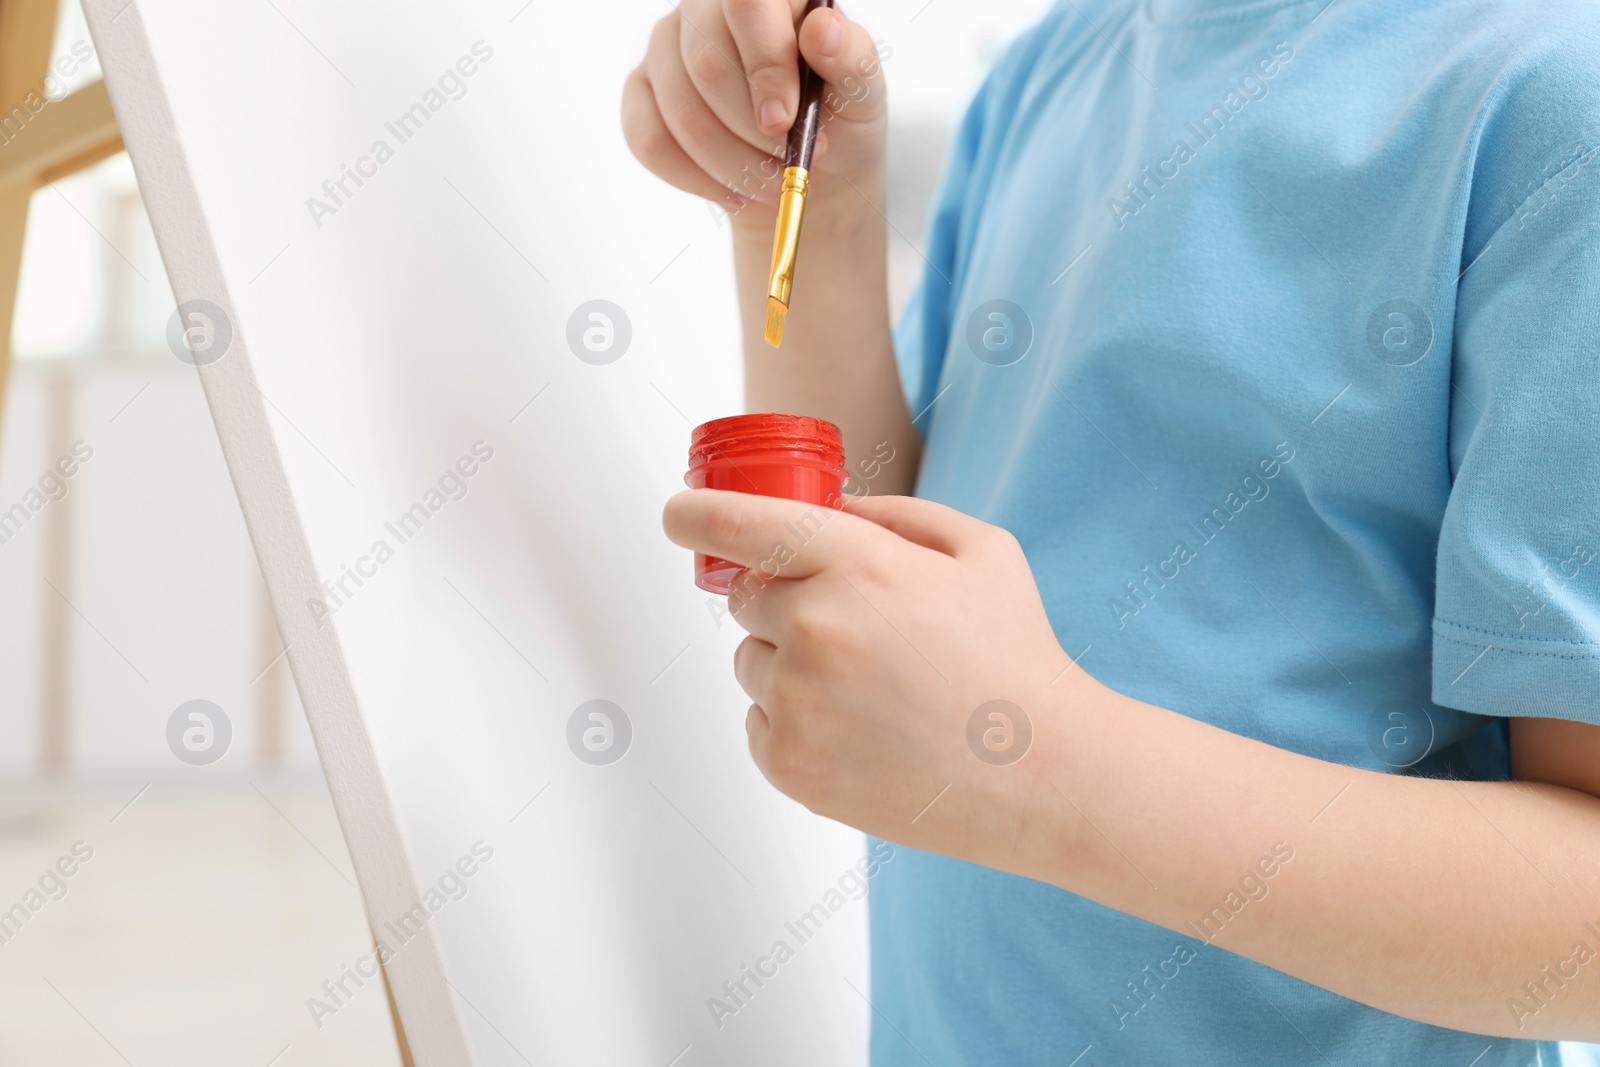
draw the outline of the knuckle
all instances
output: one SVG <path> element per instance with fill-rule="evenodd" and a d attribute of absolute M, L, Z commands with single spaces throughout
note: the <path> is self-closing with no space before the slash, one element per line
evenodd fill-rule
<path fill-rule="evenodd" d="M 723 8 L 724 14 L 730 24 L 751 22 L 760 19 L 771 5 L 769 0 L 723 0 Z"/>
<path fill-rule="evenodd" d="M 752 637 L 746 637 L 736 649 L 734 655 L 734 676 L 737 683 L 752 700 L 769 699 L 774 705 L 778 703 L 771 691 L 773 679 L 767 679 L 767 692 L 756 692 L 762 688 L 756 667 L 756 658 L 758 651 L 754 646 L 756 639 Z"/>
<path fill-rule="evenodd" d="M 626 106 L 623 115 L 623 130 L 625 142 L 636 159 L 649 168 L 653 169 L 665 160 L 675 144 L 672 134 L 654 116 L 646 114 L 641 107 Z"/>
<path fill-rule="evenodd" d="M 780 790 L 790 795 L 806 792 L 809 784 L 814 778 L 813 762 L 799 739 L 788 733 L 780 735 L 776 731 L 766 751 L 767 775 Z"/>
<path fill-rule="evenodd" d="M 686 57 L 686 65 L 692 81 L 699 86 L 709 86 L 723 83 L 731 71 L 729 62 L 711 42 L 704 42 L 692 51 L 692 54 Z"/>
<path fill-rule="evenodd" d="M 831 647 L 836 639 L 835 625 L 829 613 L 810 602 L 803 602 L 794 609 L 790 623 L 790 627 L 793 639 L 802 646 L 815 649 Z"/>
<path fill-rule="evenodd" d="M 775 90 L 786 80 L 795 77 L 795 69 L 793 59 L 786 63 L 778 57 L 756 57 L 746 63 L 745 74 L 751 83 Z"/>
<path fill-rule="evenodd" d="M 801 697 L 800 686 L 793 673 L 780 668 L 775 670 L 770 681 L 770 703 L 781 713 L 792 713 Z"/>
<path fill-rule="evenodd" d="M 748 524 L 746 509 L 739 503 L 731 503 L 725 506 L 714 509 L 707 516 L 707 534 L 711 541 L 718 545 L 735 545 L 740 543 Z"/>
<path fill-rule="evenodd" d="M 683 102 L 677 109 L 676 118 L 680 139 L 700 143 L 710 140 L 716 129 L 720 124 L 701 97 L 697 96 Z"/>
<path fill-rule="evenodd" d="M 878 548 L 865 548 L 860 551 L 856 558 L 856 570 L 861 580 L 869 586 L 880 587 L 889 583 L 893 573 L 893 561 L 890 554 Z"/>
<path fill-rule="evenodd" d="M 648 128 L 633 130 L 627 136 L 627 141 L 634 156 L 648 168 L 654 169 L 660 166 L 668 157 L 675 143 L 671 135 L 664 127 L 654 125 Z"/>
<path fill-rule="evenodd" d="M 653 52 L 674 46 L 680 31 L 679 17 L 676 11 L 659 19 L 652 28 L 646 50 Z"/>
<path fill-rule="evenodd" d="M 983 533 L 987 543 L 997 553 L 1009 556 L 1020 556 L 1022 552 L 1020 543 L 1014 534 L 1008 529 L 998 526 L 991 526 Z"/>

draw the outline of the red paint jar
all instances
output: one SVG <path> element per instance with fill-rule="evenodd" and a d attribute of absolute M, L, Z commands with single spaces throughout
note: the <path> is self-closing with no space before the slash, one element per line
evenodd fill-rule
<path fill-rule="evenodd" d="M 844 452 L 840 430 L 831 422 L 804 416 L 766 413 L 735 416 L 704 423 L 692 431 L 686 484 L 692 488 L 711 488 L 791 499 L 840 509 L 846 473 Z M 709 592 L 725 594 L 744 566 L 696 552 L 695 577 L 697 586 Z"/>

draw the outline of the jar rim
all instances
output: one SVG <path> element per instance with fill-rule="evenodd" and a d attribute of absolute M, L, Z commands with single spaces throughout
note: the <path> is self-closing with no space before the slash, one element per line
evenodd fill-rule
<path fill-rule="evenodd" d="M 691 433 L 689 462 L 692 468 L 722 457 L 736 458 L 761 453 L 796 453 L 832 468 L 842 468 L 845 458 L 841 434 L 837 426 L 828 421 L 808 416 L 767 412 L 732 416 L 710 421 L 695 427 Z"/>

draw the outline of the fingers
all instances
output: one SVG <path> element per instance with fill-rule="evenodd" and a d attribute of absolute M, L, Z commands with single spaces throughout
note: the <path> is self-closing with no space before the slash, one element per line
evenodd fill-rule
<path fill-rule="evenodd" d="M 827 121 L 874 122 L 881 118 L 886 108 L 886 96 L 883 75 L 876 45 L 865 28 L 834 9 L 821 8 L 812 12 L 800 26 L 798 46 L 808 65 L 820 75 L 829 86 L 829 96 L 825 98 Z"/>
<path fill-rule="evenodd" d="M 682 0 L 656 24 L 642 66 L 629 77 L 623 93 L 623 126 L 629 148 L 645 166 L 678 188 L 737 208 L 754 199 L 770 205 L 778 200 L 785 136 L 798 111 L 800 54 L 826 82 L 823 122 L 844 124 L 818 133 L 817 160 L 827 155 L 834 144 L 847 146 L 834 165 L 846 170 L 881 160 L 885 93 L 876 47 L 865 29 L 831 8 L 815 9 L 795 28 L 806 0 Z"/>
<path fill-rule="evenodd" d="M 970 554 L 1004 533 L 999 528 L 936 502 L 905 496 L 870 496 L 853 497 L 845 495 L 846 512 L 866 519 L 912 542 L 951 556 Z"/>
<path fill-rule="evenodd" d="M 780 578 L 765 580 L 746 570 L 731 586 L 728 593 L 729 610 L 741 628 L 751 636 L 776 646 L 790 638 L 797 596 L 804 584 Z"/>
<path fill-rule="evenodd" d="M 745 79 L 749 82 L 754 117 L 760 130 L 769 135 L 781 136 L 792 123 L 798 109 L 799 83 L 795 24 L 796 7 L 786 0 L 723 0 L 723 11 L 728 27 L 737 48 Z"/>
<path fill-rule="evenodd" d="M 625 140 L 634 156 L 652 172 L 676 188 L 707 199 L 720 201 L 733 210 L 743 205 L 745 198 L 723 187 L 688 156 L 670 132 L 657 106 L 653 90 L 642 66 L 631 73 L 624 85 L 622 117 Z"/>
<path fill-rule="evenodd" d="M 766 199 L 776 199 L 776 185 L 770 179 L 777 171 L 774 159 L 735 134 L 720 119 L 705 100 L 685 69 L 679 42 L 679 28 L 675 20 L 667 18 L 658 23 L 643 67 L 660 117 L 683 153 L 721 188 L 749 189 L 749 197 L 767 191 Z"/>
<path fill-rule="evenodd" d="M 760 151 L 781 153 L 784 140 L 782 133 L 763 132 L 757 123 L 755 105 L 737 45 L 726 22 L 719 17 L 691 16 L 685 15 L 681 17 L 682 27 L 679 40 L 681 58 L 692 83 L 715 115 L 732 132 Z"/>
<path fill-rule="evenodd" d="M 778 577 L 797 580 L 817 573 L 849 551 L 861 551 L 869 539 L 889 536 L 873 524 L 827 507 L 772 497 L 708 489 L 682 491 L 669 500 L 663 512 L 663 527 L 669 539 L 678 545 L 744 565 L 763 581 Z"/>
<path fill-rule="evenodd" d="M 771 702 L 771 681 L 774 671 L 774 662 L 777 652 L 775 645 L 750 635 L 737 647 L 734 657 L 734 672 L 736 680 L 749 697 L 758 704 Z"/>
<path fill-rule="evenodd" d="M 758 704 L 752 704 L 747 712 L 746 727 L 748 747 L 753 760 L 765 776 L 766 754 L 770 743 L 771 723 L 763 708 Z"/>

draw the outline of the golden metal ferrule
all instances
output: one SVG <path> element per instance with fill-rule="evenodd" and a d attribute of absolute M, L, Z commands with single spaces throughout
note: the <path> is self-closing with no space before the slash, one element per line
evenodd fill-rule
<path fill-rule="evenodd" d="M 778 211 L 768 295 L 788 306 L 792 286 L 809 175 L 804 167 L 787 167 L 784 172 Z"/>

